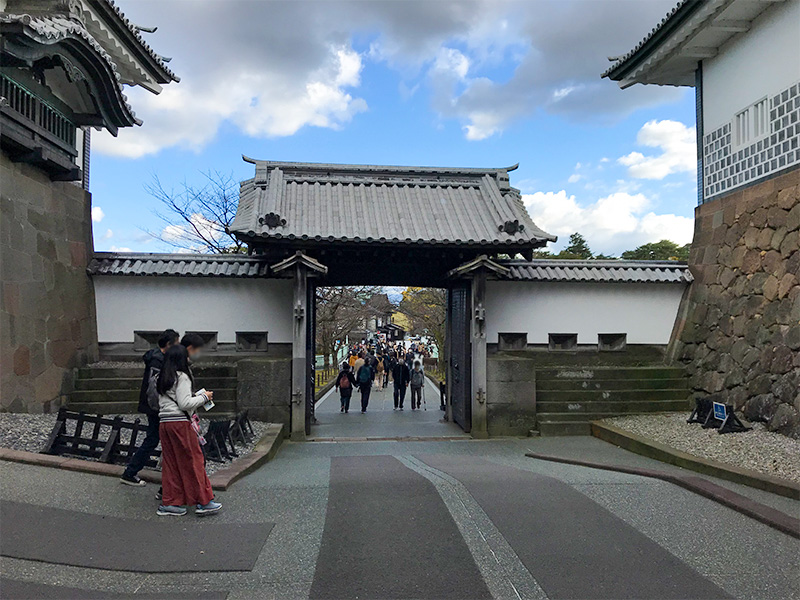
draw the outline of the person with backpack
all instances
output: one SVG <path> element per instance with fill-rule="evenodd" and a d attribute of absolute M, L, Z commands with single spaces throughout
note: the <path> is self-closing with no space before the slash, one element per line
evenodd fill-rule
<path fill-rule="evenodd" d="M 372 383 L 374 379 L 374 369 L 368 364 L 363 362 L 356 374 L 357 384 L 361 393 L 361 412 L 365 413 L 368 406 Z"/>
<path fill-rule="evenodd" d="M 337 377 L 335 387 L 340 392 L 341 412 L 348 413 L 353 389 L 356 385 L 356 381 L 348 363 L 344 361 L 341 365 L 341 369 Z"/>
<path fill-rule="evenodd" d="M 400 357 L 394 365 L 392 371 L 392 376 L 394 384 L 394 410 L 398 410 L 403 411 L 403 405 L 406 392 L 410 379 L 410 372 L 405 362 Z"/>
<path fill-rule="evenodd" d="M 412 406 L 412 410 L 419 409 L 421 404 L 421 397 L 423 388 L 425 381 L 424 371 L 422 370 L 420 361 L 418 360 L 414 362 L 414 367 L 410 374 L 411 402 Z"/>
<path fill-rule="evenodd" d="M 189 354 L 185 346 L 178 344 L 172 346 L 165 354 L 163 367 L 158 375 L 157 384 L 159 399 L 160 436 L 162 448 L 162 477 L 163 499 L 156 513 L 160 516 L 184 516 L 187 512 L 186 505 L 195 505 L 195 513 L 199 516 L 218 512 L 223 505 L 215 501 L 211 485 L 206 472 L 199 431 L 199 419 L 196 414 L 197 408 L 213 400 L 213 392 L 203 391 L 193 395 L 193 379 L 189 365 Z"/>
<path fill-rule="evenodd" d="M 158 394 L 155 388 L 155 379 L 163 366 L 164 356 L 168 349 L 178 341 L 179 336 L 178 332 L 172 329 L 166 329 L 158 339 L 158 348 L 151 349 L 143 355 L 142 359 L 145 365 L 139 396 L 138 412 L 147 415 L 147 425 L 145 431 L 145 436 L 140 446 L 130 459 L 120 479 L 120 483 L 132 486 L 143 486 L 147 483 L 139 478 L 138 474 L 149 459 L 152 452 L 159 444 L 159 422 Z"/>

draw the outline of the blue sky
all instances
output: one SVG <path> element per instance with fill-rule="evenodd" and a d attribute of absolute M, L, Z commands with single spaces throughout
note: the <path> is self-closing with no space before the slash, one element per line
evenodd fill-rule
<path fill-rule="evenodd" d="M 157 2 L 121 0 L 120 6 L 136 24 L 160 27 L 147 40 L 158 52 L 174 57 L 170 65 L 183 79 L 156 96 L 139 89 L 129 90 L 129 100 L 145 124 L 114 138 L 102 132 L 94 135 L 91 179 L 96 250 L 167 251 L 170 246 L 143 231 L 159 233 L 163 225 L 152 212 L 159 206 L 144 188 L 156 176 L 165 187 L 202 183 L 204 171 L 216 170 L 242 180 L 252 176 L 252 166 L 240 160 L 242 154 L 264 159 L 350 163 L 497 167 L 521 163 L 511 175 L 512 184 L 521 190 L 534 222 L 560 237 L 557 250 L 573 230 L 583 233 L 595 251 L 615 254 L 645 242 L 669 238 L 681 243 L 690 242 L 695 201 L 694 90 L 639 86 L 624 91 L 598 75 L 609 64 L 605 56 L 626 53 L 671 7 L 673 1 L 585 0 L 510 2 L 292 2 L 193 2 L 191 12 L 181 0 Z"/>

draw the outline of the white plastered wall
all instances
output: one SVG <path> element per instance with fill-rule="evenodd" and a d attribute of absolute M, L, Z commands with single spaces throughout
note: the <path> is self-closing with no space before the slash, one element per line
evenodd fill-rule
<path fill-rule="evenodd" d="M 217 331 L 219 343 L 234 343 L 236 331 L 267 331 L 269 343 L 292 342 L 292 280 L 271 279 L 94 276 L 94 281 L 99 342 L 132 342 L 134 330 L 154 331 L 173 328 L 182 333 L 186 331 Z"/>
<path fill-rule="evenodd" d="M 762 98 L 782 91 L 800 80 L 800 0 L 787 0 L 770 6 L 753 22 L 749 31 L 738 35 L 720 48 L 717 57 L 703 60 L 703 127 L 706 132 L 710 132 L 728 122 L 740 111 Z"/>
<path fill-rule="evenodd" d="M 487 285 L 486 302 L 487 343 L 498 343 L 498 333 L 527 332 L 529 344 L 548 344 L 548 333 L 578 333 L 578 344 L 596 344 L 598 333 L 626 333 L 628 344 L 655 344 L 666 345 L 669 341 L 685 286 L 681 284 L 658 284 L 506 281 L 488 281 Z"/>

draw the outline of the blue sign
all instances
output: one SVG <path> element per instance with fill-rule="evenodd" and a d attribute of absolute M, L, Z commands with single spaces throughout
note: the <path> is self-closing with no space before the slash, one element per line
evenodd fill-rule
<path fill-rule="evenodd" d="M 723 422 L 726 418 L 726 407 L 723 403 L 713 402 L 713 413 L 715 418 Z"/>

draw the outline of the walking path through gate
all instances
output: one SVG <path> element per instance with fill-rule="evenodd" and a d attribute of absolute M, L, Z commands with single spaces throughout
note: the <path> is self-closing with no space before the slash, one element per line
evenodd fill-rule
<path fill-rule="evenodd" d="M 319 441 L 358 439 L 459 438 L 471 438 L 456 423 L 442 421 L 445 413 L 439 409 L 440 403 L 439 388 L 426 378 L 425 395 L 427 410 L 412 411 L 410 388 L 406 392 L 403 411 L 393 411 L 393 386 L 391 381 L 385 389 L 378 388 L 377 384 L 373 386 L 370 397 L 368 410 L 363 415 L 360 411 L 361 393 L 354 389 L 348 414 L 340 413 L 340 395 L 334 387 L 318 401 L 315 408 L 316 424 L 312 425 L 310 440 Z"/>

